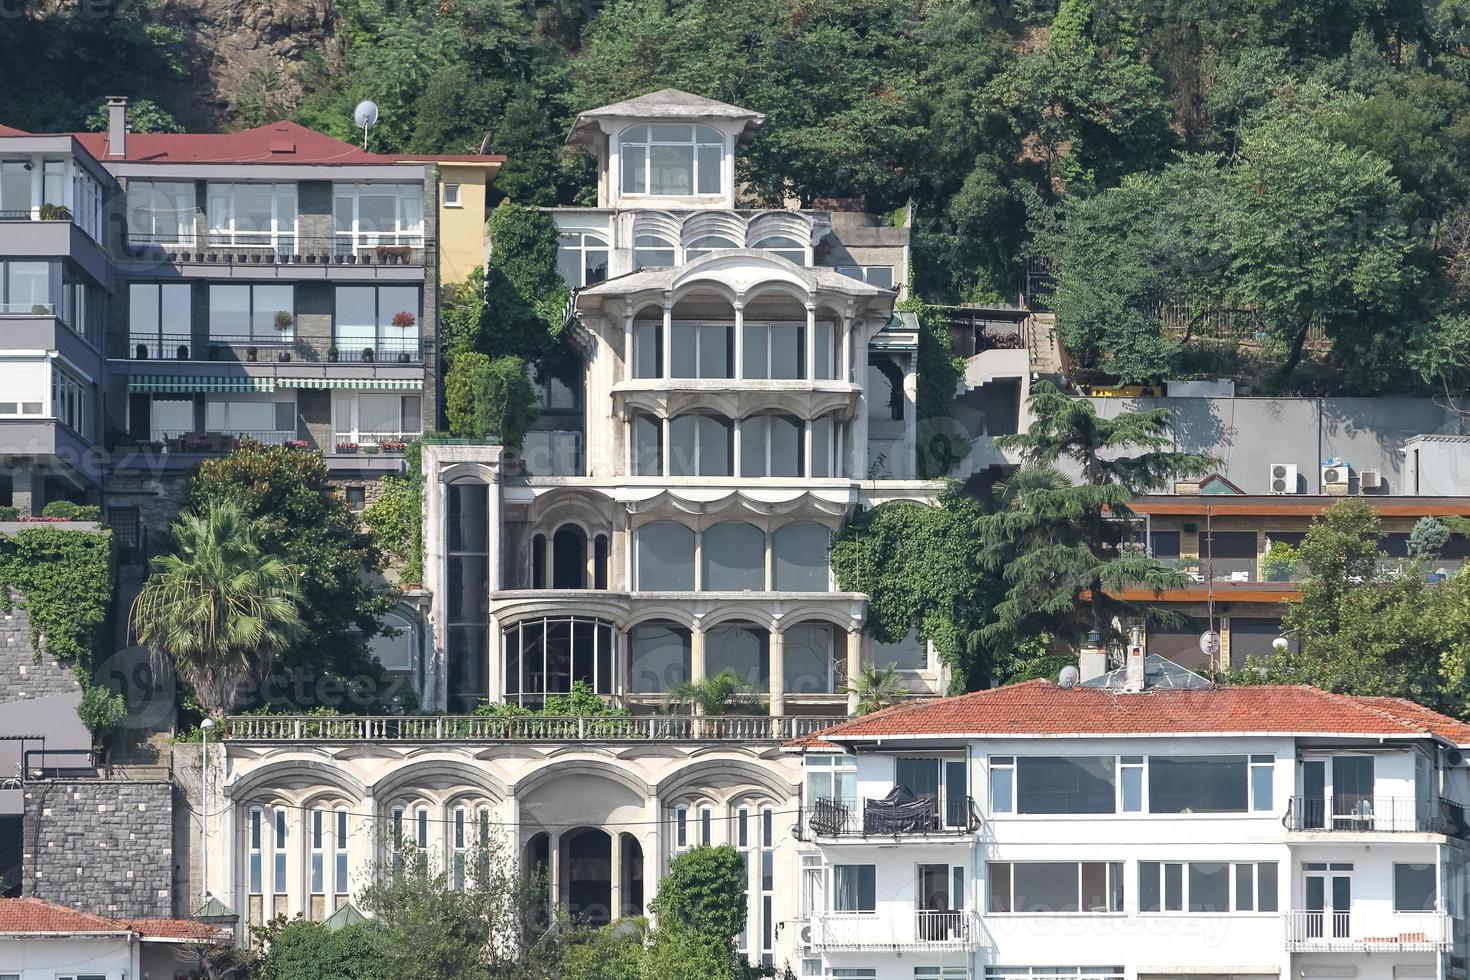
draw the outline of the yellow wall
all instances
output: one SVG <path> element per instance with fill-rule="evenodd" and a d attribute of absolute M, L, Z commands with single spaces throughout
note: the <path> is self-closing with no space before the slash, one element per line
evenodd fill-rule
<path fill-rule="evenodd" d="M 483 164 L 464 164 L 440 163 L 439 233 L 440 237 L 440 283 L 445 284 L 463 282 L 475 267 L 484 265 L 486 248 L 485 231 L 485 216 L 487 177 L 493 177 L 494 167 Z M 453 183 L 460 184 L 460 207 L 446 207 L 443 200 L 444 186 Z"/>

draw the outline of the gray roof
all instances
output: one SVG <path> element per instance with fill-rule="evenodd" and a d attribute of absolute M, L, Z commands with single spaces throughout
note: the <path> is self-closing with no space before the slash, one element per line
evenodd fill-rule
<path fill-rule="evenodd" d="M 1147 655 L 1144 661 L 1145 687 L 1154 689 L 1203 690 L 1214 686 L 1210 680 L 1158 655 Z M 1121 691 L 1127 684 L 1127 667 L 1113 670 L 1095 678 L 1081 683 L 1082 687 Z"/>
<path fill-rule="evenodd" d="M 677 120 L 690 122 L 712 120 L 746 120 L 745 132 L 762 125 L 766 118 L 764 114 L 671 88 L 661 90 L 579 113 L 568 137 L 568 143 L 588 143 L 599 129 L 593 121 L 602 118 L 633 118 L 653 120 Z"/>

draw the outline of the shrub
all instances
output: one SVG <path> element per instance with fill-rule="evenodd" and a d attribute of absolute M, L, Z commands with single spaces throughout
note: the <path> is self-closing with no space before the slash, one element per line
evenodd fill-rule
<path fill-rule="evenodd" d="M 94 744 L 100 746 L 106 743 L 121 726 L 128 713 L 126 701 L 121 695 L 104 686 L 93 685 L 86 687 L 77 710 L 78 717 L 93 735 Z"/>
<path fill-rule="evenodd" d="M 68 501 L 62 500 L 49 503 L 45 505 L 40 516 L 51 518 L 60 518 L 65 520 L 94 521 L 101 519 L 101 510 L 99 506 L 91 505 L 81 505 Z"/>
<path fill-rule="evenodd" d="M 680 924 L 701 935 L 730 941 L 744 929 L 747 915 L 744 893 L 746 871 L 743 857 L 730 846 L 698 846 L 677 857 L 670 863 L 668 873 L 659 884 L 658 893 L 651 906 L 659 915 L 661 924 Z"/>

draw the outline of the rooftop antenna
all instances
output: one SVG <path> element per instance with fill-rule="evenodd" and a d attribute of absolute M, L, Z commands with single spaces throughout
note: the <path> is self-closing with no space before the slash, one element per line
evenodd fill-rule
<path fill-rule="evenodd" d="M 371 127 L 378 121 L 379 113 L 378 106 L 370 100 L 364 100 L 358 104 L 354 110 L 353 117 L 355 125 L 363 130 L 363 148 L 366 152 L 368 145 L 368 134 Z"/>

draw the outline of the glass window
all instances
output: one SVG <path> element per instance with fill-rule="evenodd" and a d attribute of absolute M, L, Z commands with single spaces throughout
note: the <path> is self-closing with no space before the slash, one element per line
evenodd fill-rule
<path fill-rule="evenodd" d="M 507 627 L 504 642 L 506 692 L 510 701 L 538 703 L 546 695 L 564 695 L 570 693 L 574 684 L 580 682 L 598 694 L 612 694 L 613 663 L 616 653 L 612 624 L 599 620 L 573 617 L 564 619 L 547 617 L 529 620 Z"/>
<path fill-rule="evenodd" d="M 839 912 L 876 912 L 876 865 L 848 865 L 833 865 L 833 910 Z"/>
<path fill-rule="evenodd" d="M 1140 861 L 1139 868 L 1140 907 L 1141 912 L 1188 912 L 1203 914 L 1222 914 L 1232 912 L 1277 912 L 1277 862 L 1242 863 L 1208 862 L 1172 862 Z"/>
<path fill-rule="evenodd" d="M 744 522 L 726 521 L 704 530 L 701 544 L 702 568 L 702 591 L 763 591 L 765 587 L 765 572 L 766 554 L 764 533 L 754 525 Z"/>
<path fill-rule="evenodd" d="M 1117 862 L 993 862 L 988 865 L 990 911 L 1036 913 L 1067 912 L 1115 912 L 1123 910 L 1122 865 Z"/>
<path fill-rule="evenodd" d="M 601 282 L 607 279 L 609 248 L 606 239 L 598 235 L 581 232 L 563 232 L 560 236 L 560 243 L 558 251 L 558 268 L 565 282 L 575 289 Z"/>
<path fill-rule="evenodd" d="M 786 525 L 776 530 L 772 537 L 774 577 L 773 590 L 789 592 L 824 592 L 830 590 L 828 560 L 831 537 L 830 531 L 821 525 L 809 522 L 799 522 Z"/>
<path fill-rule="evenodd" d="M 701 324 L 675 321 L 671 327 L 671 377 L 682 378 L 726 379 L 734 376 L 732 369 L 733 328 L 727 324 Z"/>
<path fill-rule="evenodd" d="M 683 196 L 717 194 L 722 190 L 722 163 L 726 139 L 722 133 L 708 126 L 677 124 L 643 124 L 626 129 L 620 139 L 622 175 L 621 188 L 625 195 Z"/>
<path fill-rule="evenodd" d="M 733 425 L 729 420 L 714 415 L 696 414 L 677 417 L 669 422 L 669 474 L 676 476 L 728 476 L 732 475 Z"/>
<path fill-rule="evenodd" d="M 196 192 L 194 182 L 172 182 L 129 180 L 126 195 L 128 238 L 132 243 L 177 243 L 192 244 L 195 237 Z"/>
<path fill-rule="evenodd" d="M 665 693 L 690 679 L 691 635 L 688 629 L 671 623 L 654 621 L 637 625 L 629 631 L 630 650 L 628 672 L 629 689 L 635 693 Z"/>
<path fill-rule="evenodd" d="M 786 322 L 768 323 L 744 322 L 743 327 L 742 348 L 742 376 L 749 379 L 795 380 L 804 378 L 804 341 L 805 327 L 804 323 Z"/>
<path fill-rule="evenodd" d="M 634 263 L 636 268 L 667 268 L 676 265 L 676 250 L 674 244 L 663 236 L 644 234 L 634 236 Z"/>
<path fill-rule="evenodd" d="M 0 265 L 5 273 L 5 299 L 4 309 L 10 313 L 50 315 L 56 312 L 50 286 L 51 276 L 51 264 L 47 262 L 32 262 L 10 261 Z"/>
<path fill-rule="evenodd" d="M 722 623 L 707 630 L 705 635 L 706 667 L 707 676 L 714 677 L 727 670 L 731 672 L 744 683 L 763 691 L 769 688 L 769 635 L 765 629 L 746 624 Z"/>
<path fill-rule="evenodd" d="M 32 202 L 31 197 L 31 176 L 23 160 L 0 161 L 0 212 L 19 217 L 28 216 L 33 206 L 38 206 L 41 202 Z"/>
<path fill-rule="evenodd" d="M 856 799 L 856 759 L 847 755 L 825 756 L 808 756 L 806 762 L 807 796 L 810 800 L 827 799 L 852 801 Z"/>
<path fill-rule="evenodd" d="M 1017 761 L 1017 812 L 1024 814 L 1068 814 L 1113 813 L 1116 807 L 1116 794 L 1114 780 L 1115 756 L 1099 757 L 1020 757 Z"/>
<path fill-rule="evenodd" d="M 1211 813 L 1248 812 L 1247 756 L 1153 756 L 1149 760 L 1149 795 L 1150 813 Z"/>
<path fill-rule="evenodd" d="M 1122 812 L 1143 812 L 1143 757 L 1122 757 L 1120 765 Z"/>
<path fill-rule="evenodd" d="M 786 259 L 799 266 L 804 266 L 806 262 L 806 250 L 802 243 L 795 239 L 788 236 L 768 236 L 754 243 L 753 248 L 763 250 Z"/>
<path fill-rule="evenodd" d="M 783 649 L 783 690 L 788 694 L 833 693 L 834 634 L 831 625 L 810 623 L 787 627 L 782 633 Z"/>
<path fill-rule="evenodd" d="M 752 416 L 741 422 L 741 463 L 740 476 L 748 478 L 771 477 L 800 477 L 804 475 L 804 423 L 795 417 L 773 414 Z"/>
<path fill-rule="evenodd" d="M 290 340 L 294 334 L 295 311 L 294 286 L 277 284 L 241 285 L 216 283 L 209 286 L 209 332 L 211 339 L 224 341 L 266 343 Z M 280 320 L 285 326 L 277 326 L 279 314 Z"/>
<path fill-rule="evenodd" d="M 695 531 L 676 522 L 660 521 L 643 525 L 636 531 L 637 587 L 638 591 L 693 591 L 695 587 Z"/>
<path fill-rule="evenodd" d="M 1274 805 L 1273 781 L 1274 777 L 1274 755 L 1252 755 L 1251 759 L 1250 778 L 1251 810 L 1257 812 L 1272 812 Z"/>
<path fill-rule="evenodd" d="M 634 377 L 642 379 L 657 378 L 662 376 L 662 322 L 649 320 L 635 322 L 634 333 Z"/>
<path fill-rule="evenodd" d="M 991 809 L 993 813 L 1014 813 L 1014 765 L 1015 761 L 1014 757 L 991 757 L 990 765 Z"/>
<path fill-rule="evenodd" d="M 207 213 L 209 224 L 209 241 L 210 245 L 276 246 L 278 251 L 294 250 L 297 225 L 297 186 L 293 183 L 212 183 L 208 184 Z"/>
<path fill-rule="evenodd" d="M 1401 912 L 1416 911 L 1432 911 L 1436 909 L 1437 899 L 1436 868 L 1432 863 L 1395 863 L 1394 868 L 1394 909 Z"/>
<path fill-rule="evenodd" d="M 1190 912 L 1225 912 L 1230 910 L 1229 890 L 1230 886 L 1230 867 L 1227 863 L 1205 862 L 1190 862 L 1188 872 L 1188 908 Z"/>
<path fill-rule="evenodd" d="M 336 183 L 333 187 L 333 228 L 336 253 L 352 254 L 361 249 L 382 246 L 418 246 L 422 244 L 424 231 L 423 211 L 424 189 L 422 184 Z"/>
<path fill-rule="evenodd" d="M 640 476 L 655 476 L 662 475 L 662 445 L 663 423 L 656 417 L 640 414 L 634 418 L 634 474 Z"/>

